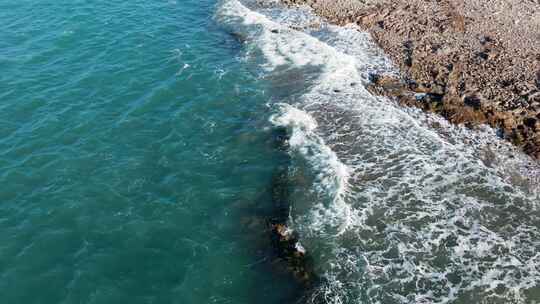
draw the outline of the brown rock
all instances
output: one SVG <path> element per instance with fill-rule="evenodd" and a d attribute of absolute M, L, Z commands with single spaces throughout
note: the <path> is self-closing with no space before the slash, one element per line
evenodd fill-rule
<path fill-rule="evenodd" d="M 337 24 L 341 24 L 353 20 L 360 26 L 371 33 L 374 38 L 403 72 L 403 80 L 380 79 L 369 88 L 376 93 L 394 96 L 403 104 L 416 106 L 442 114 L 452 122 L 470 124 L 488 123 L 494 127 L 501 127 L 508 138 L 533 156 L 537 156 L 540 145 L 538 140 L 540 111 L 540 29 L 538 18 L 540 9 L 539 1 L 529 0 L 363 0 L 282 0 L 286 3 L 310 4 L 318 14 Z M 415 97 L 414 92 L 426 94 L 419 100 Z M 442 101 L 433 101 L 434 96 Z"/>

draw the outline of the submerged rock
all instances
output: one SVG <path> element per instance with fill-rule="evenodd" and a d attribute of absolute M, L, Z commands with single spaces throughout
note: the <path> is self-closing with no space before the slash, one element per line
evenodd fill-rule
<path fill-rule="evenodd" d="M 272 243 L 279 257 L 287 263 L 287 267 L 295 277 L 297 279 L 303 284 L 310 287 L 316 281 L 316 277 L 313 271 L 313 266 L 305 248 L 300 243 L 298 239 L 298 235 L 287 227 L 284 223 L 270 223 Z"/>
<path fill-rule="evenodd" d="M 312 260 L 307 251 L 300 243 L 298 234 L 287 226 L 289 218 L 290 203 L 288 169 L 285 165 L 277 168 L 272 180 L 271 190 L 273 207 L 272 214 L 268 219 L 268 228 L 273 249 L 278 257 L 285 263 L 286 267 L 300 283 L 307 287 L 313 286 L 318 279 L 313 270 Z M 287 142 L 289 137 L 285 128 L 278 128 L 274 130 L 274 140 L 277 146 L 282 149 L 287 147 Z"/>

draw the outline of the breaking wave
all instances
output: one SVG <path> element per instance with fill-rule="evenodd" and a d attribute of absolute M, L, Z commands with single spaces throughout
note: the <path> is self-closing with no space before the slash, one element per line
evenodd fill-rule
<path fill-rule="evenodd" d="M 260 77 L 271 84 L 268 94 L 273 113 L 270 123 L 290 130 L 289 149 L 293 162 L 290 174 L 295 190 L 289 225 L 301 235 L 302 243 L 315 259 L 315 271 L 325 280 L 306 300 L 317 303 L 528 303 L 540 298 L 540 251 L 539 170 L 536 163 L 500 139 L 487 127 L 471 130 L 450 124 L 437 116 L 398 106 L 385 98 L 371 95 L 366 88 L 370 73 L 396 73 L 391 64 L 367 35 L 353 26 L 339 27 L 326 24 L 306 8 L 286 9 L 274 2 L 223 0 L 218 8 L 217 19 L 245 42 L 245 59 L 259 68 Z"/>

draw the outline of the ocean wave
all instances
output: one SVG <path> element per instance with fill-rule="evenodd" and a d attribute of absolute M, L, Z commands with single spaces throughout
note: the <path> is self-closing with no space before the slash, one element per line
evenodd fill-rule
<path fill-rule="evenodd" d="M 263 76 L 288 80 L 290 69 L 302 69 L 316 74 L 315 80 L 307 81 L 301 93 L 286 97 L 282 94 L 269 92 L 269 96 L 278 96 L 271 122 L 275 125 L 288 128 L 290 152 L 295 161 L 298 193 L 294 197 L 290 226 L 298 232 L 303 244 L 314 256 L 317 271 L 325 280 L 313 293 L 309 302 L 333 303 L 529 303 L 539 291 L 540 277 L 540 230 L 539 194 L 537 180 L 538 166 L 529 158 L 496 137 L 495 132 L 487 127 L 474 130 L 452 125 L 439 117 L 413 109 L 403 108 L 384 98 L 371 95 L 365 87 L 370 73 L 396 73 L 390 61 L 382 55 L 369 36 L 353 26 L 339 27 L 326 24 L 307 9 L 288 9 L 229 0 L 220 5 L 218 18 L 245 40 L 248 58 L 263 67 Z"/>

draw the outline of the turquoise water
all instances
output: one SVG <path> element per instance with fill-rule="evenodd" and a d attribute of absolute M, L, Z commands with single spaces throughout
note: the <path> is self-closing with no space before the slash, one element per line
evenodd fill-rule
<path fill-rule="evenodd" d="M 264 219 L 269 209 L 269 184 L 280 159 L 273 147 L 272 136 L 264 127 L 268 117 L 261 85 L 239 59 L 240 43 L 212 19 L 217 5 L 213 0 L 152 1 L 2 1 L 0 5 L 0 191 L 0 294 L 2 303 L 261 303 L 279 303 L 293 296 L 295 286 L 287 274 L 272 270 Z"/>
<path fill-rule="evenodd" d="M 0 304 L 94 303 L 249 303 L 384 304 L 437 303 L 528 304 L 540 301 L 540 166 L 497 137 L 495 131 L 484 126 L 473 130 L 451 125 L 437 116 L 402 107 L 367 90 L 372 75 L 398 72 L 366 33 L 353 26 L 331 26 L 304 8 L 284 8 L 276 0 L 58 1 L 45 0 L 23 1 L 0 0 L 0 255 Z M 299 282 L 272 242 L 269 226 L 277 219 L 287 226 L 282 235 L 293 236 L 296 253 L 307 252 L 308 284 Z"/>

